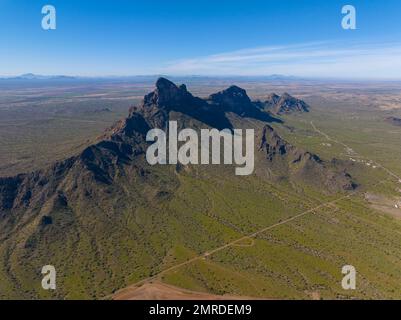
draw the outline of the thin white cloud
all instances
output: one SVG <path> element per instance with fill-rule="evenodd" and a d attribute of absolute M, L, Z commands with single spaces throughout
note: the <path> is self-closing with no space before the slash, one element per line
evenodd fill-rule
<path fill-rule="evenodd" d="M 395 43 L 373 43 L 348 44 L 336 42 L 317 42 L 296 45 L 252 48 L 188 59 L 170 62 L 162 71 L 169 74 L 230 75 L 258 75 L 281 74 L 308 77 L 370 78 L 396 78 L 401 79 L 401 43 Z"/>

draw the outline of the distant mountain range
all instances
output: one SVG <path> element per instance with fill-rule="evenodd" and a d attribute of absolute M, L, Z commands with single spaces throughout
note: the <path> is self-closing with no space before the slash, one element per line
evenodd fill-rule
<path fill-rule="evenodd" d="M 163 75 L 145 75 L 123 76 L 77 76 L 55 75 L 44 75 L 29 73 L 28 73 L 17 76 L 5 77 L 6 76 L 0 77 L 0 81 L 4 81 L 9 80 L 13 81 L 18 80 L 32 81 L 39 80 L 87 80 L 97 80 L 95 81 L 103 80 L 126 81 L 150 81 L 154 82 L 158 77 L 167 77 Z M 273 74 L 275 75 L 257 76 L 200 76 L 196 75 L 180 76 L 169 76 L 169 78 L 176 80 L 185 81 L 198 80 L 198 81 L 214 79 L 219 80 L 231 80 L 254 81 L 258 81 L 262 80 L 269 81 L 280 81 L 299 80 L 303 78 L 291 76 L 279 75 Z"/>
<path fill-rule="evenodd" d="M 48 75 L 50 76 L 44 75 L 39 75 L 31 73 L 26 73 L 28 74 L 23 74 L 19 76 L 11 77 L 4 77 L 0 78 L 0 80 L 72 80 L 77 79 L 77 77 L 61 75 Z"/>

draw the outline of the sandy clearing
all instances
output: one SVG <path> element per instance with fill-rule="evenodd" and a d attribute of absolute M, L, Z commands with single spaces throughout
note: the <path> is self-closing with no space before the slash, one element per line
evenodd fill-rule
<path fill-rule="evenodd" d="M 250 300 L 261 299 L 257 298 L 244 296 L 224 295 L 216 295 L 188 290 L 177 287 L 156 281 L 143 284 L 144 285 L 135 288 L 131 287 L 120 291 L 111 298 L 114 300 Z"/>
<path fill-rule="evenodd" d="M 388 198 L 382 195 L 379 195 L 370 193 L 366 193 L 365 196 L 365 200 L 369 203 L 370 207 L 376 210 L 383 212 L 392 216 L 396 218 L 401 219 L 401 200 L 399 199 L 394 199 Z M 398 207 L 397 209 L 395 206 L 396 204 Z"/>

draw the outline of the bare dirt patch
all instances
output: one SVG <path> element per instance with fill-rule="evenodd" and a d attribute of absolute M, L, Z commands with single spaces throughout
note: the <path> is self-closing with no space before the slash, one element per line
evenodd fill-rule
<path fill-rule="evenodd" d="M 367 200 L 372 208 L 388 214 L 399 219 L 401 219 L 401 199 L 393 198 L 388 198 L 382 195 L 379 195 L 370 193 L 366 193 L 365 196 L 365 200 Z"/>
<path fill-rule="evenodd" d="M 184 289 L 170 285 L 165 284 L 160 282 L 150 282 L 138 287 L 130 287 L 122 290 L 118 292 L 113 296 L 113 300 L 243 300 L 254 300 L 255 298 L 243 296 L 223 295 L 215 295 L 201 292 L 197 292 Z"/>

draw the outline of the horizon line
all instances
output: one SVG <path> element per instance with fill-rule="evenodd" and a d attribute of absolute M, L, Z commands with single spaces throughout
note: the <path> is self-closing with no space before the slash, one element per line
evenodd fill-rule
<path fill-rule="evenodd" d="M 97 75 L 75 74 L 43 74 L 27 72 L 28 73 L 16 74 L 0 75 L 0 80 L 61 80 L 53 78 L 64 78 L 72 80 L 85 79 L 90 80 L 103 79 L 107 80 L 146 77 L 150 77 L 155 78 L 159 77 L 170 78 L 210 78 L 218 79 L 247 78 L 272 78 L 271 80 L 275 80 L 274 78 L 279 78 L 277 80 L 311 81 L 326 80 L 349 81 L 379 81 L 377 82 L 386 81 L 401 81 L 401 77 L 347 77 L 325 76 L 312 76 L 276 74 L 268 74 L 264 75 L 256 74 L 178 74 L 151 73 L 147 74 L 135 74 L 123 75 L 113 74 Z M 32 75 L 32 78 L 27 77 Z"/>

